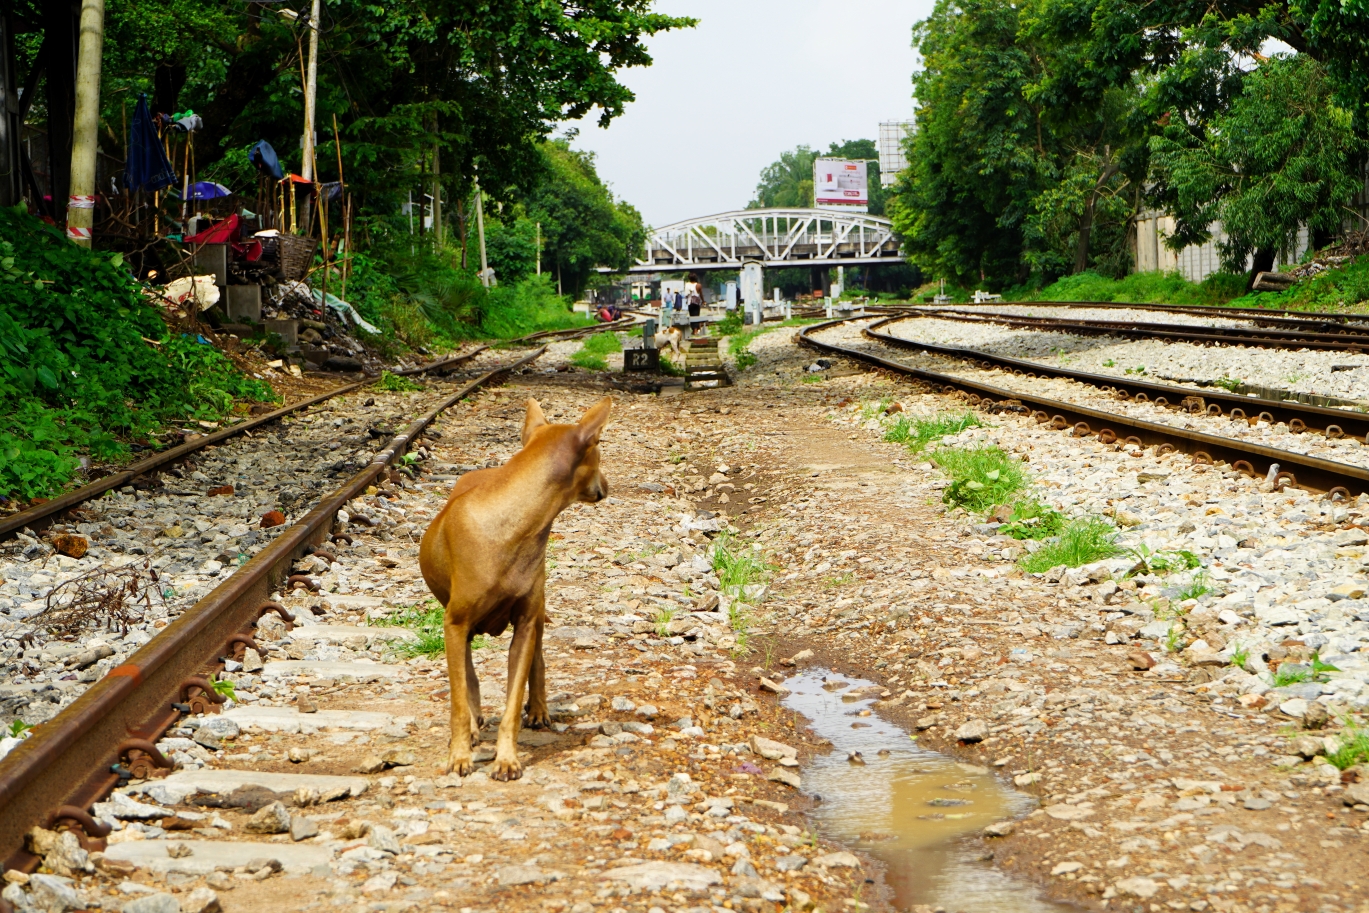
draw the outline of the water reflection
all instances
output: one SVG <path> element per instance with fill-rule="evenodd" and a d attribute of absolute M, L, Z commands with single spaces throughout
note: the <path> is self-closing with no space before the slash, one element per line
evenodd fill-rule
<path fill-rule="evenodd" d="M 860 717 L 880 690 L 871 683 L 813 669 L 784 682 L 792 692 L 782 703 L 812 720 L 814 731 L 835 746 L 828 755 L 814 759 L 803 771 L 804 790 L 823 796 L 813 814 L 822 832 L 884 861 L 899 909 L 922 903 L 961 913 L 1059 913 L 1076 908 L 1042 899 L 1034 885 L 1017 880 L 975 858 L 978 850 L 957 844 L 956 837 L 981 829 L 989 823 L 1026 812 L 1030 799 L 1003 787 L 985 768 L 958 763 L 943 755 L 919 748 L 904 731 L 872 714 Z M 872 688 L 868 698 L 859 692 Z"/>

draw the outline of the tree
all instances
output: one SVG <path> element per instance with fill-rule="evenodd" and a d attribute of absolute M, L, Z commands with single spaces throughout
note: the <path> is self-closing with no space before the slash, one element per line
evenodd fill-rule
<path fill-rule="evenodd" d="M 884 215 L 884 191 L 880 183 L 877 146 L 873 140 L 861 139 L 830 143 L 827 153 L 820 153 L 804 144 L 781 154 L 780 159 L 763 169 L 754 199 L 749 203 L 747 208 L 810 208 L 814 206 L 813 167 L 818 157 L 868 160 L 869 200 L 869 213 Z"/>
<path fill-rule="evenodd" d="M 1151 140 L 1156 194 L 1171 203 L 1177 229 L 1165 242 L 1173 250 L 1210 240 L 1212 223 L 1220 222 L 1227 238 L 1218 243 L 1225 269 L 1242 272 L 1253 254 L 1252 282 L 1256 271 L 1271 269 L 1275 253 L 1291 251 L 1301 227 L 1314 233 L 1336 231 L 1345 217 L 1345 207 L 1362 185 L 1354 167 L 1365 144 L 1353 131 L 1351 112 L 1333 103 L 1324 65 L 1305 55 L 1271 57 L 1244 81 L 1243 92 L 1232 101 L 1229 111 L 1215 118 L 1202 129 L 1172 116 L 1163 134 Z"/>

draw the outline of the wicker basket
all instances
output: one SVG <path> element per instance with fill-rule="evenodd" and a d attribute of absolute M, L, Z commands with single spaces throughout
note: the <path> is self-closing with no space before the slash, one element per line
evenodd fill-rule
<path fill-rule="evenodd" d="M 313 265 L 314 258 L 319 242 L 315 238 L 293 235 L 280 235 L 275 239 L 278 243 L 279 265 L 279 276 L 285 280 L 298 280 L 305 279 Z"/>

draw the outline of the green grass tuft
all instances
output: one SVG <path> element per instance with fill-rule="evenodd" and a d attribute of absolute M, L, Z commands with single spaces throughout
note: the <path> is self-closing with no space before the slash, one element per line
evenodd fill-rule
<path fill-rule="evenodd" d="M 1002 504 L 1011 503 L 1015 495 L 1027 485 L 1020 461 L 997 446 L 990 445 L 970 448 L 940 447 L 932 455 L 933 462 L 953 481 L 943 492 L 943 502 L 974 512 L 984 513 Z"/>
<path fill-rule="evenodd" d="M 1125 550 L 1117 543 L 1117 529 L 1106 521 L 1098 518 L 1089 518 L 1074 521 L 1054 540 L 1049 542 L 1034 553 L 1023 557 L 1018 564 L 1026 573 L 1041 573 L 1058 566 L 1076 567 L 1123 554 Z"/>
<path fill-rule="evenodd" d="M 1039 540 L 1059 535 L 1065 527 L 1065 519 L 1064 515 L 1034 499 L 1027 498 L 1014 503 L 1009 520 L 999 527 L 998 533 L 1020 540 Z"/>
<path fill-rule="evenodd" d="M 1328 762 L 1340 770 L 1344 770 L 1355 765 L 1369 762 L 1369 733 L 1352 722 L 1348 721 L 1338 737 L 1341 745 L 1337 750 L 1326 755 Z"/>
<path fill-rule="evenodd" d="M 390 392 L 411 392 L 421 390 L 422 386 L 404 376 L 391 373 L 387 370 L 383 370 L 380 379 L 374 383 L 374 389 Z"/>
<path fill-rule="evenodd" d="M 596 371 L 608 371 L 606 355 L 622 351 L 622 345 L 615 332 L 604 331 L 588 337 L 580 349 L 571 356 L 570 362 L 578 367 Z"/>
<path fill-rule="evenodd" d="M 982 427 L 984 423 L 973 413 L 968 412 L 961 414 L 941 414 L 928 419 L 920 418 L 899 414 L 886 430 L 884 437 L 885 442 L 904 443 L 913 454 L 919 453 L 932 443 L 944 437 L 956 434 L 970 428 Z"/>
<path fill-rule="evenodd" d="M 743 548 L 738 545 L 731 534 L 722 534 L 713 542 L 712 565 L 724 592 L 739 593 L 747 586 L 763 582 L 768 578 L 772 568 L 756 550 Z"/>

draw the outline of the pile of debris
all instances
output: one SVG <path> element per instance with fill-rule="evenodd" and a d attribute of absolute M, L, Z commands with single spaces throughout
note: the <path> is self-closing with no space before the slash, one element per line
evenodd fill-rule
<path fill-rule="evenodd" d="M 1339 242 L 1323 249 L 1311 260 L 1283 273 L 1297 279 L 1311 278 L 1325 271 L 1343 266 L 1357 257 L 1369 253 L 1369 230 L 1347 232 Z"/>

